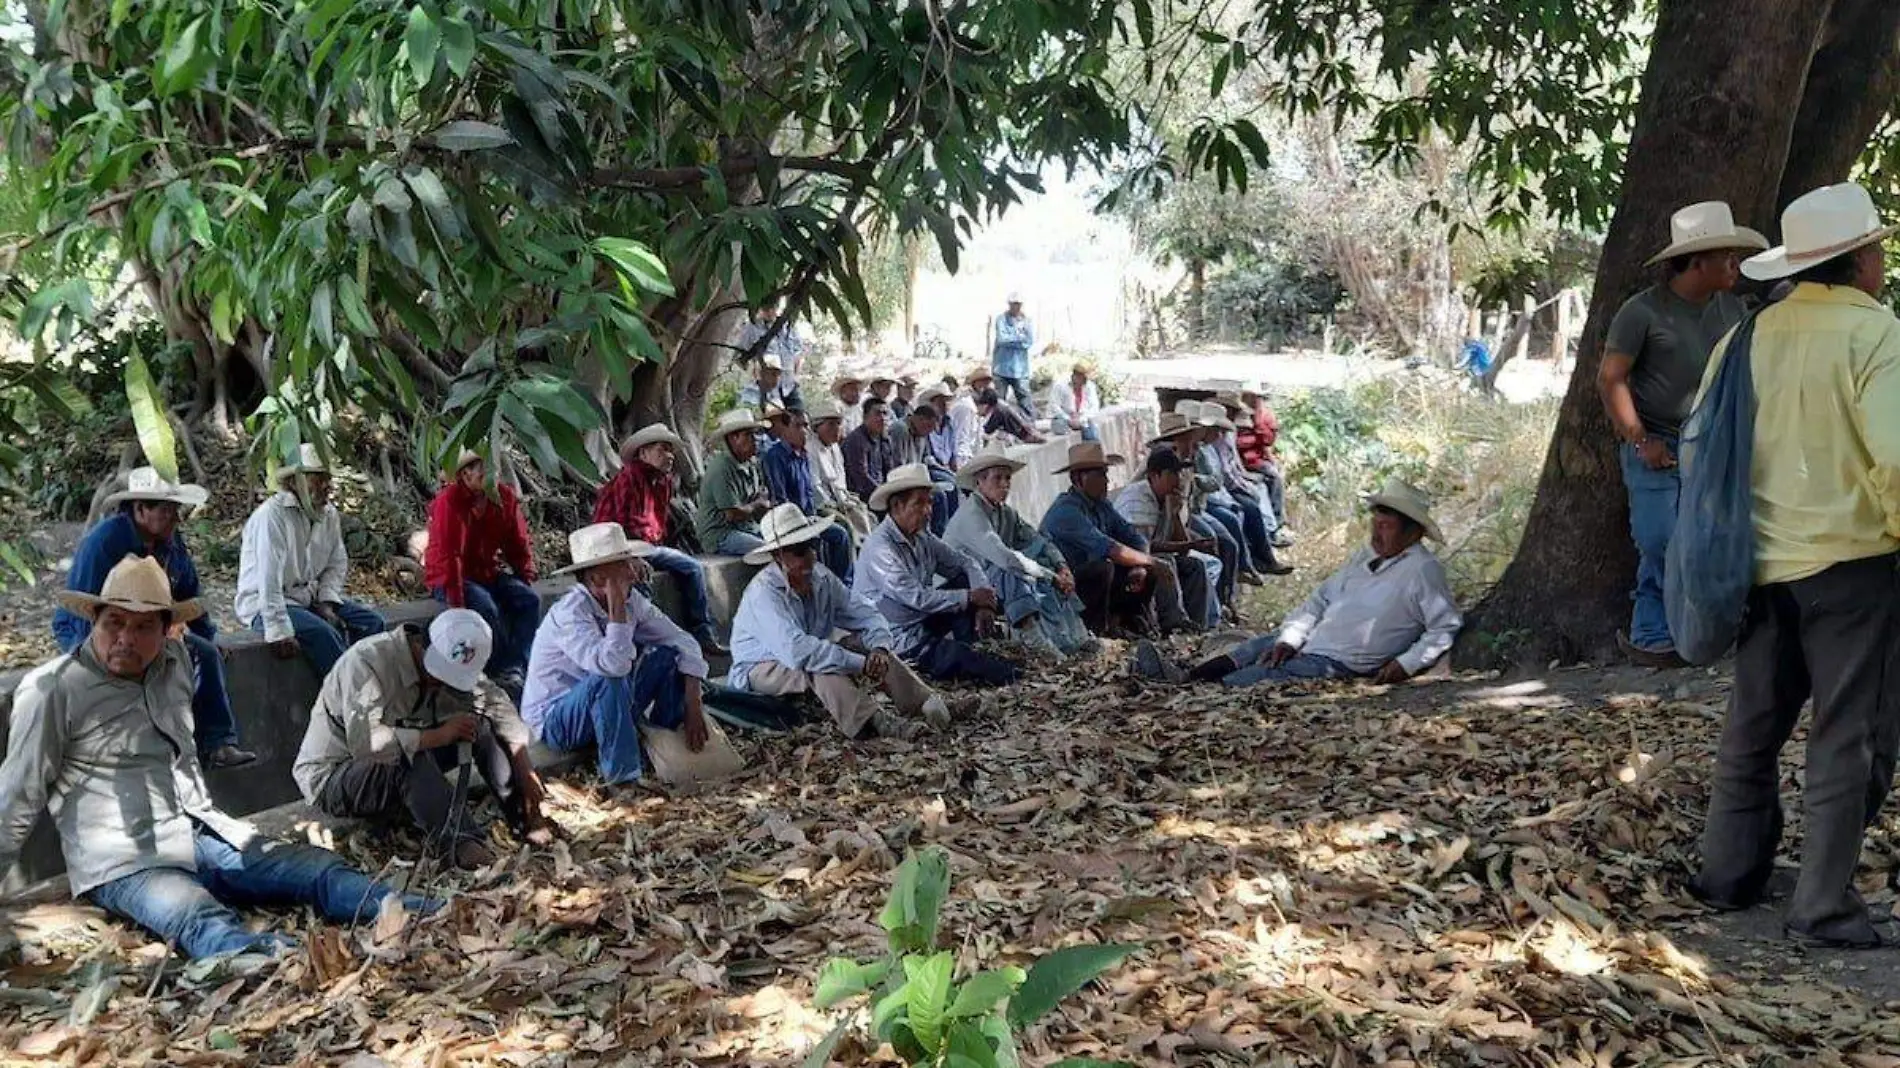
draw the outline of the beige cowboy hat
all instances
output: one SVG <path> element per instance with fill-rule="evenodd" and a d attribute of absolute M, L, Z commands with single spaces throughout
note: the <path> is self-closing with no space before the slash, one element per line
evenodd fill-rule
<path fill-rule="evenodd" d="M 1013 473 L 1027 467 L 1026 463 L 1008 456 L 1005 447 L 1000 441 L 987 445 L 976 453 L 957 470 L 956 477 L 957 485 L 966 490 L 974 489 L 977 479 L 984 471 L 1005 467 Z"/>
<path fill-rule="evenodd" d="M 1751 279 L 1766 281 L 1785 278 L 1885 238 L 1900 230 L 1900 226 L 1883 226 L 1868 191 L 1855 183 L 1843 183 L 1815 189 L 1791 202 L 1781 216 L 1784 244 L 1743 261 L 1742 273 Z"/>
<path fill-rule="evenodd" d="M 913 405 L 918 406 L 931 405 L 938 397 L 947 399 L 953 396 L 949 390 L 938 384 L 932 384 L 919 390 L 913 398 Z"/>
<path fill-rule="evenodd" d="M 1395 477 L 1388 480 L 1379 491 L 1365 496 L 1364 501 L 1368 507 L 1384 507 L 1413 519 L 1422 526 L 1427 537 L 1443 544 L 1444 538 L 1441 530 L 1431 515 L 1429 498 L 1422 490 L 1403 480 Z"/>
<path fill-rule="evenodd" d="M 624 442 L 621 448 L 623 455 L 628 452 L 637 452 L 644 447 L 655 444 L 669 444 L 677 448 L 683 447 L 683 441 L 673 430 L 661 423 L 653 423 L 639 429 Z"/>
<path fill-rule="evenodd" d="M 815 540 L 833 525 L 833 520 L 825 517 L 808 516 L 795 504 L 787 502 L 771 509 L 762 520 L 760 530 L 764 541 L 761 546 L 744 554 L 743 561 L 754 566 L 770 563 L 774 551 Z"/>
<path fill-rule="evenodd" d="M 171 581 L 163 566 L 154 558 L 128 555 L 113 567 L 107 576 L 98 595 L 72 591 L 62 591 L 57 598 L 65 608 L 88 620 L 95 620 L 103 607 L 114 606 L 135 613 L 170 612 L 174 623 L 191 622 L 204 614 L 197 600 L 174 601 L 171 592 Z"/>
<path fill-rule="evenodd" d="M 1244 410 L 1245 406 L 1241 399 L 1240 392 L 1236 390 L 1218 391 L 1213 400 L 1224 409 Z"/>
<path fill-rule="evenodd" d="M 721 415 L 707 433 L 708 438 L 721 442 L 727 435 L 744 430 L 757 431 L 768 429 L 768 423 L 755 417 L 750 409 L 738 408 L 727 411 Z"/>
<path fill-rule="evenodd" d="M 1234 424 L 1226 418 L 1224 410 L 1220 404 L 1212 402 L 1189 401 L 1185 400 L 1177 403 L 1176 409 L 1198 427 L 1230 430 L 1235 429 Z"/>
<path fill-rule="evenodd" d="M 104 504 L 113 506 L 128 501 L 164 502 L 173 503 L 185 508 L 198 508 L 208 501 L 208 491 L 203 487 L 195 484 L 167 482 L 152 466 L 142 466 L 128 472 L 126 489 L 106 497 Z"/>
<path fill-rule="evenodd" d="M 311 443 L 300 443 L 298 449 L 295 461 L 278 468 L 276 474 L 276 480 L 281 481 L 291 476 L 328 473 L 330 468 L 322 459 L 316 446 Z"/>
<path fill-rule="evenodd" d="M 969 370 L 963 380 L 965 385 L 971 385 L 980 380 L 994 380 L 995 376 L 993 371 L 986 365 L 977 365 Z"/>
<path fill-rule="evenodd" d="M 1768 248 L 1769 242 L 1760 232 L 1735 224 L 1730 206 L 1722 201 L 1709 201 L 1690 205 L 1675 212 L 1671 219 L 1671 244 L 1648 260 L 1644 266 L 1651 266 L 1677 257 L 1705 251 L 1740 250 L 1760 251 Z"/>
<path fill-rule="evenodd" d="M 883 483 L 874 490 L 867 502 L 872 509 L 883 511 L 890 497 L 905 492 L 918 489 L 934 489 L 935 485 L 926 466 L 921 463 L 898 466 L 890 471 Z"/>
<path fill-rule="evenodd" d="M 1162 413 L 1159 418 L 1157 434 L 1147 440 L 1144 445 L 1152 446 L 1167 442 L 1180 435 L 1199 429 L 1185 413 L 1178 410 Z"/>
<path fill-rule="evenodd" d="M 844 386 L 851 384 L 864 385 L 865 379 L 856 373 L 846 373 L 835 377 L 830 384 L 831 390 L 835 392 Z"/>
<path fill-rule="evenodd" d="M 483 462 L 483 457 L 477 452 L 471 449 L 464 449 L 459 455 L 452 472 L 458 475 L 464 470 L 473 464 Z"/>
<path fill-rule="evenodd" d="M 816 400 L 807 406 L 806 411 L 811 424 L 815 425 L 820 422 L 827 420 L 843 420 L 843 408 L 833 399 L 826 397 Z"/>
<path fill-rule="evenodd" d="M 557 575 L 574 574 L 596 566 L 650 555 L 656 547 L 643 541 L 629 539 L 620 524 L 608 522 L 592 524 L 572 532 L 569 536 L 571 564 L 553 573 Z"/>
<path fill-rule="evenodd" d="M 1072 471 L 1111 467 L 1121 465 L 1125 459 L 1118 454 L 1107 454 L 1100 442 L 1081 442 L 1068 447 L 1067 462 L 1062 466 L 1054 469 L 1053 473 L 1060 474 Z"/>

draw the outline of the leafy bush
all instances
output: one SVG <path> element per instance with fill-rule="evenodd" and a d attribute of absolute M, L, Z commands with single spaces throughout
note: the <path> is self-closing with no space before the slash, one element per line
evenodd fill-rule
<path fill-rule="evenodd" d="M 1214 273 L 1205 284 L 1205 328 L 1215 336 L 1226 340 L 1260 342 L 1277 347 L 1309 342 L 1322 336 L 1328 318 L 1337 312 L 1346 299 L 1346 292 L 1336 277 L 1291 260 L 1250 259 Z"/>
<path fill-rule="evenodd" d="M 975 1068 L 1017 1068 L 1015 1035 L 1139 947 L 1125 944 L 1079 944 L 1047 953 L 1026 970 L 1012 965 L 976 973 L 956 981 L 954 953 L 935 950 L 940 911 L 949 887 L 948 854 L 938 846 L 908 857 L 898 870 L 891 896 L 878 921 L 888 933 L 889 955 L 868 964 L 837 957 L 826 962 L 818 976 L 814 1001 L 821 1010 L 863 998 L 871 1008 L 871 1034 L 889 1044 L 907 1064 Z M 839 1023 L 804 1061 L 806 1068 L 822 1068 L 858 1019 L 856 1011 Z M 1111 1068 L 1106 1062 L 1067 1058 L 1051 1068 Z"/>

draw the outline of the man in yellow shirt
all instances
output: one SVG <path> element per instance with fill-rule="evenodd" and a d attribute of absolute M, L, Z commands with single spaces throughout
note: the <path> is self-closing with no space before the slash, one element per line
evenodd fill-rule
<path fill-rule="evenodd" d="M 1805 702 L 1812 698 L 1803 800 L 1805 835 L 1799 878 L 1784 920 L 1790 938 L 1830 947 L 1871 948 L 1882 942 L 1853 883 L 1865 827 L 1879 811 L 1891 784 L 1900 736 L 1900 701 L 1893 695 L 1900 648 L 1900 377 L 1900 322 L 1880 300 L 1886 266 L 1880 242 L 1897 228 L 1882 226 L 1866 190 L 1845 183 L 1816 190 L 1794 201 L 1783 214 L 1784 245 L 1746 261 L 1743 273 L 1758 280 L 1792 279 L 1795 288 L 1756 320 L 1750 366 L 1756 402 L 1751 480 L 1757 571 L 1737 649 L 1734 686 L 1718 753 L 1694 894 L 1716 908 L 1747 908 L 1764 899 L 1782 829 L 1778 759 Z M 1718 345 L 1705 378 L 1705 391 L 1726 353 L 1732 334 Z"/>

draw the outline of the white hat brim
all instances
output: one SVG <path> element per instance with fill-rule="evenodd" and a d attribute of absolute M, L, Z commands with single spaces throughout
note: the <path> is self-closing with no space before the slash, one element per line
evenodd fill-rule
<path fill-rule="evenodd" d="M 1028 465 L 1024 462 L 1000 456 L 974 458 L 957 471 L 956 476 L 957 485 L 966 490 L 973 490 L 979 475 L 985 471 L 1007 467 L 1012 473 L 1022 470 Z"/>
<path fill-rule="evenodd" d="M 1900 230 L 1900 224 L 1880 228 L 1842 247 L 1828 250 L 1825 255 L 1811 256 L 1796 256 L 1785 245 L 1775 247 L 1743 261 L 1742 270 L 1743 275 L 1755 281 L 1773 281 L 1783 279 L 1848 254 L 1868 245 L 1885 239 Z"/>
<path fill-rule="evenodd" d="M 1392 497 L 1382 493 L 1365 495 L 1364 500 L 1368 507 L 1381 506 L 1397 512 L 1419 523 L 1424 530 L 1425 535 L 1434 541 L 1444 544 L 1444 539 L 1442 531 L 1427 509 L 1417 502 L 1403 498 Z"/>
<path fill-rule="evenodd" d="M 921 489 L 935 490 L 935 481 L 927 478 L 920 480 L 907 480 L 883 484 L 875 489 L 867 503 L 874 510 L 883 511 L 890 497 L 902 493 Z"/>
<path fill-rule="evenodd" d="M 590 568 L 616 562 L 643 558 L 651 555 L 656 547 L 643 541 L 632 541 L 628 549 L 603 556 L 573 563 L 552 573 L 555 575 L 577 574 Z"/>
<path fill-rule="evenodd" d="M 1731 234 L 1705 236 L 1670 245 L 1646 261 L 1645 266 L 1653 266 L 1680 256 L 1710 251 L 1737 250 L 1763 251 L 1769 249 L 1770 243 L 1764 235 L 1752 228 L 1737 226 Z"/>
<path fill-rule="evenodd" d="M 102 504 L 110 506 L 129 501 L 141 501 L 177 504 L 184 508 L 200 508 L 208 502 L 209 494 L 205 488 L 194 484 L 179 484 L 162 491 L 154 490 L 133 491 L 128 489 L 108 496 Z"/>
<path fill-rule="evenodd" d="M 772 540 L 768 540 L 759 547 L 744 554 L 741 559 L 747 564 L 757 566 L 769 563 L 773 552 L 815 540 L 836 523 L 832 517 L 807 517 L 807 524 Z"/>
<path fill-rule="evenodd" d="M 57 598 L 64 607 L 85 619 L 96 620 L 98 614 L 104 607 L 113 606 L 138 614 L 170 612 L 174 623 L 186 623 L 197 619 L 204 615 L 203 607 L 194 599 L 166 604 L 110 599 L 95 595 L 63 590 Z"/>
<path fill-rule="evenodd" d="M 423 664 L 428 674 L 452 689 L 465 694 L 473 693 L 481 676 L 481 668 L 455 664 L 439 653 L 434 647 L 430 646 L 424 649 Z"/>

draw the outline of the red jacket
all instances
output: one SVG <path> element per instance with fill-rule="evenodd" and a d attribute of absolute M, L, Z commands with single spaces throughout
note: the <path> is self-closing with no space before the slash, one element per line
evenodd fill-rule
<path fill-rule="evenodd" d="M 673 491 L 672 476 L 636 459 L 624 467 L 615 477 L 602 487 L 593 516 L 594 523 L 618 522 L 628 537 L 661 546 L 667 542 L 669 509 Z"/>
<path fill-rule="evenodd" d="M 1277 417 L 1263 399 L 1257 398 L 1254 405 L 1251 426 L 1245 426 L 1237 431 L 1235 444 L 1243 465 L 1250 470 L 1256 470 L 1268 464 L 1277 462 L 1273 447 L 1277 439 L 1278 429 Z"/>
<path fill-rule="evenodd" d="M 458 480 L 442 488 L 430 506 L 428 528 L 429 537 L 425 561 L 425 584 L 432 589 L 443 589 L 448 606 L 462 608 L 464 582 L 487 583 L 495 580 L 504 561 L 523 582 L 533 582 L 536 578 L 527 526 L 516 492 L 507 485 L 498 485 L 499 501 L 490 500 L 483 491 L 469 491 Z"/>

